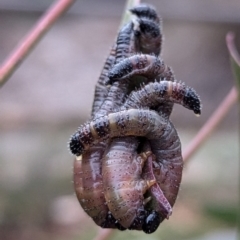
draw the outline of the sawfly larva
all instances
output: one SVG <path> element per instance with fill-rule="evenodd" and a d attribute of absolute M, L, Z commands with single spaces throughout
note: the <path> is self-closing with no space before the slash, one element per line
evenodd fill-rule
<path fill-rule="evenodd" d="M 201 115 L 201 104 L 200 99 L 195 90 L 181 83 L 166 81 L 162 81 L 160 82 L 156 82 L 150 83 L 146 85 L 139 90 L 131 92 L 129 96 L 121 109 L 140 108 L 149 108 L 154 109 L 160 105 L 166 102 L 171 102 L 175 103 L 180 104 L 186 108 L 192 110 L 197 115 Z"/>
<path fill-rule="evenodd" d="M 117 64 L 115 64 L 111 70 L 110 70 L 108 75 L 110 84 L 116 81 L 121 81 L 129 79 L 136 76 L 143 76 L 153 81 L 157 76 L 161 76 L 164 72 L 169 71 L 167 65 L 165 65 L 164 61 L 156 56 L 152 55 L 144 54 L 137 54 L 130 57 L 126 58 Z"/>
<path fill-rule="evenodd" d="M 115 220 L 109 212 L 107 205 L 105 203 L 105 199 L 103 193 L 101 166 L 101 161 L 99 161 L 102 157 L 105 145 L 101 147 L 101 143 L 94 147 L 94 151 L 88 151 L 83 154 L 82 157 L 77 157 L 74 162 L 74 178 L 73 178 L 76 195 L 82 207 L 87 214 L 92 217 L 92 218 L 96 224 L 102 227 L 109 227 L 113 228 L 115 225 Z"/>
<path fill-rule="evenodd" d="M 138 155 L 137 150 L 139 143 L 135 137 L 125 137 L 121 138 L 113 138 L 106 150 L 102 165 L 102 169 L 104 192 L 109 209 L 116 220 L 123 226 L 128 229 L 143 230 L 144 232 L 151 233 L 155 231 L 163 219 L 170 216 L 172 212 L 172 208 L 171 206 L 156 182 L 156 179 L 153 173 L 152 164 L 152 154 L 150 150 L 145 150 Z M 143 197 L 147 190 L 151 191 L 156 205 L 154 209 L 145 210 L 145 205 L 152 200 L 152 196 Z"/>
<path fill-rule="evenodd" d="M 114 138 L 112 137 L 128 136 L 147 137 L 151 142 L 151 139 L 155 139 L 157 143 L 160 140 L 165 141 L 165 139 L 162 139 L 162 135 L 166 128 L 169 124 L 171 123 L 164 118 L 160 116 L 154 111 L 148 110 L 134 109 L 130 109 L 112 113 L 107 114 L 109 115 L 101 116 L 87 123 L 80 127 L 76 133 L 72 135 L 69 145 L 69 147 L 72 153 L 78 156 L 87 150 L 92 146 L 97 143 L 105 139 Z"/>
<path fill-rule="evenodd" d="M 114 45 L 111 49 L 110 53 L 105 62 L 99 78 L 95 88 L 94 98 L 92 108 L 92 117 L 94 117 L 96 113 L 99 109 L 108 94 L 108 87 L 105 83 L 107 82 L 108 77 L 108 73 L 110 69 L 111 69 L 115 62 L 116 49 L 116 45 Z"/>
<path fill-rule="evenodd" d="M 114 228 L 116 227 L 121 230 L 125 229 L 118 223 L 116 221 L 107 207 L 103 192 L 102 179 L 102 171 L 101 160 L 107 143 L 103 141 L 91 147 L 89 150 L 82 154 L 81 161 L 75 160 L 74 167 L 74 186 L 79 201 L 82 207 L 85 211 L 94 221 L 98 225 L 104 228 Z M 107 73 L 117 59 L 118 60 L 129 55 L 133 50 L 133 24 L 131 23 L 125 26 L 118 34 L 117 42 L 112 49 L 105 63 L 96 86 L 92 110 L 92 118 L 106 114 L 113 111 L 117 107 L 121 106 L 127 92 L 127 84 L 116 83 L 109 87 L 106 84 L 108 77 Z M 82 171 L 78 171 L 80 167 L 80 163 Z"/>
<path fill-rule="evenodd" d="M 102 172 L 105 198 L 110 211 L 114 217 L 123 227 L 127 228 L 131 227 L 135 229 L 141 230 L 146 216 L 146 212 L 144 208 L 144 194 L 152 185 L 156 183 L 156 180 L 147 180 L 141 179 L 142 169 L 147 157 L 143 158 L 137 152 L 138 143 L 135 137 L 125 137 L 118 139 L 114 138 L 108 146 L 105 152 L 102 162 Z"/>
<path fill-rule="evenodd" d="M 165 180 L 164 185 L 166 185 L 163 191 L 164 194 L 172 206 L 174 204 L 178 191 L 181 180 L 182 168 L 181 144 L 176 131 L 170 121 L 160 116 L 155 111 L 145 110 L 131 109 L 115 113 L 111 113 L 106 116 L 100 117 L 86 124 L 77 131 L 72 137 L 70 144 L 70 149 L 74 149 L 80 155 L 95 143 L 99 142 L 106 138 L 111 138 L 123 136 L 141 136 L 145 137 L 149 140 L 152 150 L 159 162 L 159 166 L 163 164 L 163 169 L 168 172 L 160 178 Z M 147 230 L 146 230 L 147 231 L 151 231 L 144 225 Z M 162 186 L 160 186 L 161 190 Z"/>

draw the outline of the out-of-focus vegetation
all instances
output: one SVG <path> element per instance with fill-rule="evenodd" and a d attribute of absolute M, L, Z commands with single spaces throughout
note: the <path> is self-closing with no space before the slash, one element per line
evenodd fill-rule
<path fill-rule="evenodd" d="M 55 239 L 85 240 L 94 238 L 98 228 L 81 209 L 73 193 L 72 180 L 72 158 L 67 149 L 67 139 L 77 126 L 87 118 L 90 111 L 93 89 L 106 54 L 115 36 L 119 23 L 119 18 L 114 15 L 114 11 L 108 9 L 106 4 L 104 9 L 112 14 L 110 18 L 105 14 L 93 16 L 81 12 L 80 16 L 69 16 L 60 20 L 56 26 L 40 44 L 6 86 L 1 90 L 0 101 L 0 167 L 0 239 L 36 240 Z M 238 195 L 239 187 L 238 157 L 239 151 L 239 142 L 237 130 L 236 109 L 234 109 L 220 128 L 205 144 L 203 148 L 197 153 L 185 168 L 181 191 L 170 220 L 163 222 L 156 233 L 148 235 L 135 231 L 117 232 L 113 238 L 117 240 L 130 239 L 167 239 L 191 240 L 213 231 L 230 232 L 235 234 L 236 216 L 239 209 Z M 198 119 L 177 107 L 174 111 L 173 118 L 185 148 L 200 127 L 232 86 L 230 67 L 224 41 L 225 34 L 230 29 L 239 29 L 239 21 L 225 23 L 223 18 L 214 18 L 214 12 L 207 13 L 210 8 L 204 8 L 205 17 L 209 14 L 208 22 L 179 18 L 175 16 L 182 16 L 182 10 L 187 11 L 184 6 L 174 7 L 177 1 L 172 1 L 173 6 L 168 10 L 167 7 L 171 5 L 171 1 L 156 1 L 159 12 L 165 13 L 163 25 L 165 37 L 163 53 L 167 63 L 171 63 L 177 77 L 195 88 L 199 93 L 203 102 L 203 116 Z M 7 52 L 13 48 L 18 40 L 31 26 L 40 15 L 31 13 L 7 12 L 2 11 L 0 25 L 0 60 L 4 59 Z M 221 19 L 220 22 L 211 23 L 212 19 Z M 174 12 L 169 19 L 168 12 Z M 217 13 L 216 8 L 208 2 Z M 191 0 L 191 7 L 195 6 Z"/>

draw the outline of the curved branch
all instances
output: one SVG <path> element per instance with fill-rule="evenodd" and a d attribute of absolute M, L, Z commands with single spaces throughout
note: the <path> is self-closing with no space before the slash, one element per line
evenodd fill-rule
<path fill-rule="evenodd" d="M 54 3 L 40 19 L 32 29 L 19 44 L 13 51 L 5 61 L 0 68 L 0 87 L 2 87 L 6 81 L 7 81 L 17 68 L 20 64 L 27 56 L 42 37 L 58 18 L 73 4 L 75 0 L 59 0 Z"/>
<path fill-rule="evenodd" d="M 238 95 L 237 91 L 235 87 L 233 87 L 228 94 L 215 111 L 210 117 L 194 138 L 191 141 L 187 147 L 185 151 L 183 151 L 183 158 L 185 163 L 188 162 L 191 157 L 200 147 L 210 135 L 218 125 L 224 118 L 233 105 L 233 104 L 237 102 Z"/>

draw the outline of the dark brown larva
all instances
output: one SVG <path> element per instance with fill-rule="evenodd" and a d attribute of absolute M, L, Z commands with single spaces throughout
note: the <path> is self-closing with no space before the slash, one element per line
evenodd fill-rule
<path fill-rule="evenodd" d="M 82 207 L 85 211 L 94 221 L 98 225 L 104 228 L 113 228 L 117 227 L 122 230 L 124 230 L 121 225 L 117 223 L 107 207 L 103 192 L 102 179 L 102 171 L 101 160 L 107 143 L 104 141 L 93 146 L 81 156 L 81 171 L 79 171 L 80 161 L 75 160 L 74 169 L 74 186 L 79 201 Z M 125 26 L 118 34 L 117 42 L 113 47 L 105 63 L 101 74 L 95 89 L 95 94 L 92 111 L 92 117 L 101 116 L 113 111 L 117 107 L 121 106 L 126 95 L 127 91 L 127 84 L 117 83 L 114 84 L 110 87 L 106 85 L 108 77 L 107 73 L 112 66 L 116 61 L 128 56 L 133 50 L 134 37 L 133 30 L 133 24 L 131 23 Z"/>
<path fill-rule="evenodd" d="M 101 144 L 94 147 L 94 151 L 89 151 L 85 152 L 82 156 L 76 158 L 74 162 L 74 186 L 77 197 L 82 207 L 87 214 L 92 217 L 92 218 L 97 225 L 104 227 L 109 227 L 113 228 L 115 225 L 115 219 L 109 213 L 108 207 L 105 203 L 105 199 L 103 193 L 102 195 L 103 189 L 102 182 L 101 163 L 100 159 L 102 158 L 103 152 L 105 146 L 101 146 Z"/>
<path fill-rule="evenodd" d="M 167 66 L 168 65 L 165 65 L 164 61 L 158 57 L 153 55 L 143 54 L 137 54 L 127 58 L 126 58 L 117 64 L 115 64 L 113 68 L 110 70 L 108 75 L 110 84 L 117 81 L 121 81 L 129 79 L 136 76 L 143 76 L 153 81 L 156 77 L 164 73 L 169 70 Z"/>
<path fill-rule="evenodd" d="M 101 73 L 95 88 L 94 98 L 92 108 L 92 117 L 94 117 L 97 112 L 105 99 L 107 97 L 109 88 L 106 84 L 108 77 L 108 73 L 110 69 L 111 69 L 115 62 L 116 48 L 116 44 L 114 44 L 114 45 L 111 49 L 110 53 L 105 62 Z"/>
<path fill-rule="evenodd" d="M 115 135 L 107 134 L 114 132 L 116 126 L 121 126 L 125 128 L 123 121 L 129 117 L 130 113 L 124 114 L 122 118 L 117 124 L 107 124 L 105 117 L 114 116 L 109 113 L 123 104 L 123 100 L 129 92 L 129 82 L 118 82 L 119 77 L 115 78 L 110 75 L 106 75 L 108 69 L 106 64 L 95 90 L 95 98 L 93 106 L 92 116 L 97 118 L 84 126 L 73 136 L 70 145 L 71 151 L 78 155 L 82 154 L 80 148 L 89 150 L 83 152 L 81 165 L 79 161 L 75 161 L 76 170 L 74 180 L 76 192 L 80 202 L 84 209 L 93 219 L 99 226 L 115 228 L 115 225 L 121 229 L 121 225 L 126 228 L 135 229 L 142 229 L 145 233 L 150 233 L 156 230 L 160 222 L 170 214 L 172 205 L 174 204 L 181 179 L 181 173 L 182 169 L 177 167 L 177 163 L 170 165 L 158 161 L 158 168 L 152 169 L 151 157 L 148 157 L 142 175 L 145 180 L 141 179 L 142 165 L 138 167 L 136 172 L 130 176 L 129 182 L 133 183 L 133 188 L 125 188 L 120 186 L 125 181 L 121 178 L 117 178 L 114 182 L 109 182 L 106 176 L 111 175 L 116 168 L 115 165 L 119 165 L 125 167 L 134 167 L 140 157 L 137 153 L 135 148 L 138 143 L 134 137 L 126 137 L 118 139 L 112 139 L 112 143 L 108 143 L 108 148 L 104 156 L 104 160 L 107 164 L 103 166 L 103 173 L 101 176 L 101 166 L 100 162 L 104 152 L 105 146 L 102 140 L 106 138 L 111 138 Z M 142 76 L 146 77 L 148 82 L 153 81 L 156 77 L 158 81 L 165 79 L 173 82 L 174 77 L 170 68 L 164 64 L 162 60 L 153 56 L 147 55 L 142 58 L 143 55 L 138 55 L 131 59 L 133 62 L 128 62 L 124 65 L 124 58 L 129 57 L 129 53 L 134 52 L 134 47 L 145 53 L 152 53 L 159 54 L 161 47 L 161 34 L 158 27 L 159 19 L 155 12 L 149 7 L 145 5 L 131 11 L 140 18 L 125 26 L 122 31 L 122 35 L 118 38 L 116 52 L 117 57 L 115 62 L 119 63 L 113 68 L 121 66 L 118 73 L 123 74 L 120 80 L 128 79 L 139 75 L 142 82 Z M 172 108 L 172 103 L 175 99 L 181 104 L 185 104 L 183 98 L 178 100 L 174 94 L 181 91 L 183 86 L 171 85 L 164 82 L 157 90 L 161 89 L 161 95 L 151 88 L 158 83 L 153 83 L 146 86 L 137 92 L 131 94 L 129 99 L 126 102 L 124 108 L 130 108 L 132 103 L 135 107 L 143 104 L 146 108 L 160 109 L 168 118 Z M 144 195 L 147 188 L 151 198 L 145 209 L 144 199 Z M 158 147 L 153 145 L 153 149 L 157 154 L 156 159 L 159 160 L 163 155 Z M 159 185 L 155 184 L 149 189 L 150 185 L 146 185 L 149 180 L 155 178 L 155 174 Z M 136 195 L 133 193 L 137 191 L 136 184 L 141 182 L 146 184 Z M 122 194 L 122 201 L 114 198 L 127 190 L 132 197 L 126 198 L 127 194 Z M 166 164 L 163 169 L 167 171 L 167 176 L 158 175 L 161 169 L 161 164 Z M 108 202 L 108 206 L 104 205 L 104 195 L 102 194 L 102 180 L 105 186 L 104 190 L 105 196 Z M 173 144 L 178 143 L 178 139 L 172 135 L 172 142 L 166 135 L 165 138 Z M 125 146 L 125 152 L 130 155 L 129 159 L 123 154 L 124 144 L 130 141 L 134 147 L 129 144 Z M 115 136 L 128 136 L 128 133 L 122 133 L 118 129 Z M 174 158 L 176 154 L 170 147 L 169 154 Z M 109 66 L 113 63 L 114 53 L 109 59 Z M 114 155 L 117 151 L 120 155 L 114 163 Z M 168 175 L 178 175 L 172 178 L 175 182 L 172 184 Z M 163 181 L 167 181 L 163 192 L 159 186 L 164 185 Z M 133 206 L 129 200 L 135 199 L 136 205 Z M 188 102 L 186 105 L 192 107 L 195 103 Z M 133 136 L 145 136 L 134 132 Z M 121 165 L 123 161 L 129 160 L 126 165 Z M 148 42 L 152 40 L 152 45 L 148 47 Z M 114 84 L 109 88 L 107 86 L 108 83 Z M 163 146 L 168 149 L 168 145 L 163 143 Z M 151 101 L 144 102 L 149 97 Z M 133 40 L 133 27 L 135 35 Z M 113 214 L 114 216 L 109 212 L 108 207 Z M 126 215 L 126 209 L 130 210 Z M 90 191 L 94 192 L 91 197 Z M 167 158 L 162 160 L 170 161 Z M 186 97 L 189 101 L 190 96 Z M 120 188 L 116 189 L 119 184 Z M 167 89 L 164 85 L 168 85 Z M 171 88 L 175 88 L 173 92 Z M 103 94 L 100 90 L 104 90 Z M 136 200 L 133 196 L 137 196 Z M 115 217 L 118 222 L 115 222 Z"/>
<path fill-rule="evenodd" d="M 160 82 L 156 82 L 147 84 L 139 90 L 132 92 L 127 99 L 122 108 L 125 109 L 136 108 L 149 108 L 154 109 L 160 105 L 166 102 L 171 102 L 179 104 L 191 110 L 197 115 L 201 115 L 201 104 L 200 99 L 195 90 L 181 83 L 166 81 L 162 81 Z"/>
<path fill-rule="evenodd" d="M 156 56 L 143 54 L 138 54 L 140 55 L 135 55 L 122 61 L 118 64 L 114 65 L 114 67 L 110 70 L 109 75 L 109 82 L 112 83 L 118 81 L 125 81 L 129 79 L 130 82 L 134 81 L 135 82 L 139 80 L 139 76 L 143 77 L 144 75 L 149 81 L 147 82 L 153 82 L 154 80 L 161 81 L 161 80 L 174 81 L 174 75 L 170 67 L 165 64 L 162 59 Z M 168 101 L 158 106 L 158 112 L 163 114 L 167 117 L 169 117 L 172 111 L 173 103 Z"/>

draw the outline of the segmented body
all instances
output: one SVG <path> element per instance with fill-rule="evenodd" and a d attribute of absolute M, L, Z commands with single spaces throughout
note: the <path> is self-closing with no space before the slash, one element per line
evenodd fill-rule
<path fill-rule="evenodd" d="M 106 97 L 107 97 L 109 88 L 106 84 L 106 83 L 108 80 L 108 73 L 109 71 L 113 66 L 115 62 L 116 48 L 117 47 L 115 43 L 114 45 L 111 49 L 110 53 L 105 62 L 101 73 L 95 88 L 94 98 L 92 108 L 92 116 L 93 118 L 101 106 Z"/>
<path fill-rule="evenodd" d="M 162 139 L 163 133 L 171 130 L 172 125 L 170 121 L 158 115 L 155 111 L 148 110 L 132 109 L 128 109 L 130 110 L 125 110 L 99 117 L 85 124 L 81 127 L 78 130 L 72 137 L 70 143 L 70 148 L 74 154 L 79 155 L 83 153 L 87 150 L 93 145 L 103 140 L 104 139 L 125 136 L 136 136 L 145 137 L 150 140 L 150 145 L 152 139 L 157 140 L 156 142 L 165 141 L 165 139 Z M 171 140 L 172 135 L 169 137 L 166 139 Z"/>
<path fill-rule="evenodd" d="M 74 154 L 79 155 L 83 153 L 81 167 L 87 167 L 80 172 L 87 175 L 75 173 L 76 181 L 74 177 L 75 187 L 80 202 L 84 209 L 100 227 L 115 227 L 115 217 L 124 228 L 144 230 L 147 234 L 156 230 L 160 222 L 169 215 L 176 198 L 181 180 L 182 166 L 180 142 L 173 126 L 167 123 L 166 128 L 169 135 L 159 133 L 152 141 L 151 136 L 154 132 L 141 134 L 135 126 L 132 133 L 130 128 L 122 133 L 120 129 L 126 129 L 124 121 L 131 117 L 130 123 L 139 125 L 142 120 L 137 114 L 144 115 L 146 123 L 141 127 L 152 128 L 151 120 L 147 120 L 146 116 L 154 115 L 155 121 L 157 117 L 154 112 L 141 110 L 137 113 L 130 110 L 118 113 L 123 117 L 113 120 L 117 113 L 109 114 L 121 106 L 124 99 L 133 88 L 122 80 L 134 79 L 138 82 L 148 82 L 146 86 L 135 92 L 131 93 L 124 105 L 123 109 L 144 107 L 154 109 L 168 118 L 171 112 L 174 101 L 190 108 L 197 105 L 195 95 L 193 103 L 189 100 L 191 96 L 187 96 L 187 91 L 183 92 L 183 85 L 164 81 L 160 83 L 148 83 L 155 79 L 173 81 L 174 77 L 172 71 L 161 59 L 151 55 L 136 55 L 129 57 L 130 53 L 137 49 L 145 53 L 153 53 L 157 55 L 161 52 L 162 37 L 158 25 L 160 21 L 156 13 L 149 8 L 141 7 L 131 11 L 140 18 L 124 27 L 121 36 L 119 32 L 116 51 L 109 59 L 109 66 L 113 64 L 114 55 L 116 53 L 116 65 L 112 68 L 107 76 L 106 74 L 109 68 L 104 68 L 95 91 L 95 97 L 92 116 L 97 118 L 85 125 L 71 138 L 70 149 Z M 157 159 L 157 164 L 152 170 L 150 159 L 142 171 L 142 166 L 137 168 L 135 172 L 128 176 L 129 182 L 133 183 L 132 188 L 126 188 L 121 185 L 125 180 L 120 177 L 111 182 L 106 176 L 110 176 L 119 165 L 125 169 L 136 166 L 138 155 L 135 148 L 139 138 L 125 137 L 130 136 L 144 136 L 150 140 L 151 147 Z M 112 138 L 104 155 L 103 169 L 101 169 L 101 160 L 105 149 L 102 140 Z M 146 179 L 155 177 L 159 183 L 146 188 Z M 143 199 L 150 195 L 152 199 L 145 208 Z M 104 183 L 104 192 L 108 205 L 104 205 L 105 201 L 102 192 L 102 183 Z M 80 169 L 80 163 L 76 161 L 74 169 Z M 156 139 L 163 142 L 161 147 L 154 143 L 159 143 Z M 140 182 L 145 183 L 140 188 L 136 185 Z M 129 157 L 121 153 L 124 148 Z M 115 162 L 114 158 L 116 153 L 120 154 Z M 90 164 L 96 160 L 95 168 Z M 116 196 L 122 196 L 122 203 Z M 135 205 L 131 203 L 131 199 L 135 199 Z M 112 84 L 111 88 L 106 87 L 108 83 Z M 167 120 L 158 116 L 163 122 Z M 118 140 L 114 137 L 124 136 Z M 106 117 L 111 121 L 107 124 Z M 87 196 L 89 201 L 83 201 Z M 98 186 L 93 190 L 92 185 Z M 109 213 L 108 207 L 114 216 Z M 104 93 L 99 93 L 102 88 Z M 89 194 L 92 189 L 94 194 Z M 125 190 L 130 195 L 124 194 Z M 144 194 L 148 188 L 148 193 Z M 120 164 L 125 161 L 124 165 Z"/>
<path fill-rule="evenodd" d="M 106 150 L 105 155 L 102 162 L 103 168 L 102 172 L 105 198 L 106 198 L 109 209 L 118 222 L 125 228 L 134 227 L 134 229 L 142 229 L 142 225 L 146 214 L 144 207 L 144 195 L 146 191 L 150 186 L 151 182 L 143 179 L 141 179 L 142 170 L 145 159 L 141 158 L 137 152 L 138 143 L 134 137 L 125 137 L 118 139 L 114 138 L 108 146 Z"/>
<path fill-rule="evenodd" d="M 115 218 L 119 221 L 121 225 L 127 228 L 136 229 L 141 229 L 144 220 L 142 214 L 136 214 L 136 212 L 143 212 L 144 208 L 143 201 L 144 197 L 142 192 L 140 191 L 140 197 L 137 199 L 135 199 L 135 208 L 131 207 L 130 201 L 125 201 L 124 205 L 122 205 L 122 202 L 113 197 L 115 193 L 120 194 L 121 190 L 122 189 L 114 190 L 111 187 L 109 191 L 105 190 L 104 193 L 110 210 Z M 153 24 L 146 19 L 142 20 L 138 18 L 138 28 L 141 30 L 134 29 L 135 37 L 135 47 L 139 51 L 146 51 L 147 54 L 150 51 L 154 51 L 154 53 L 159 54 L 161 45 L 161 37 L 160 33 L 159 26 Z M 133 26 L 129 24 L 124 28 L 128 30 L 128 38 L 125 37 L 126 35 L 120 38 L 118 38 L 118 42 L 123 46 L 128 45 L 133 46 L 132 42 L 129 37 L 132 33 L 130 35 L 130 26 Z M 127 82 L 114 92 L 115 96 L 119 95 L 119 90 L 123 93 L 129 92 L 129 89 L 133 88 L 143 80 L 141 79 L 137 79 L 138 83 L 129 88 L 129 84 Z M 118 57 L 116 63 L 120 63 L 124 61 L 125 57 L 129 56 L 129 51 L 122 50 L 121 47 L 117 52 Z M 113 139 L 114 144 L 109 143 L 112 148 L 108 148 L 110 153 L 114 153 L 116 146 L 120 146 L 125 142 L 121 139 Z M 117 208 L 113 207 L 112 203 L 115 203 L 115 207 L 117 204 L 119 209 L 125 208 L 126 209 L 131 209 L 132 213 L 126 217 L 123 210 L 115 211 L 113 210 Z M 132 177 L 140 179 L 140 172 L 136 171 Z M 118 179 L 118 181 L 113 181 L 113 186 L 116 185 L 121 184 L 121 179 Z M 128 188 L 129 192 L 129 197 L 136 189 L 134 188 Z M 103 164 L 103 173 L 106 172 L 106 166 L 107 165 Z M 116 162 L 116 160 L 110 158 L 109 162 Z M 127 151 L 126 147 L 126 152 L 133 152 L 129 145 L 129 151 Z M 141 42 L 147 43 L 141 48 Z M 139 142 L 136 138 L 134 140 L 136 145 Z M 102 162 L 105 162 L 104 159 L 109 158 L 105 155 Z M 128 162 L 130 163 L 125 166 L 130 166 L 132 162 Z M 124 138 L 126 142 L 128 142 L 127 138 Z M 113 88 L 115 83 L 110 87 Z M 136 34 L 137 30 L 138 32 L 137 37 Z M 146 49 L 142 50 L 144 46 Z M 119 158 L 118 161 L 122 162 Z M 134 48 L 132 47 L 132 53 Z M 131 143 L 133 140 L 131 137 Z M 114 154 L 110 157 L 114 158 L 113 157 Z M 105 182 L 103 175 L 103 181 Z M 150 37 L 154 36 L 154 38 Z M 134 193 L 132 197 L 133 199 Z M 139 210 L 142 209 L 142 211 Z"/>
<path fill-rule="evenodd" d="M 116 63 L 127 57 L 135 51 L 134 46 L 135 45 L 133 27 L 133 23 L 128 23 L 120 32 L 116 44 L 112 49 L 110 55 L 107 59 L 99 79 L 95 90 L 95 94 L 92 111 L 92 117 L 100 116 L 113 111 L 122 104 L 125 97 L 128 91 L 128 83 L 115 83 L 109 89 L 106 84 L 108 79 L 107 73 L 114 63 Z M 79 174 L 76 176 L 82 181 L 82 188 L 75 188 L 77 193 L 78 198 L 83 208 L 93 219 L 97 224 L 103 227 L 113 227 L 112 222 L 103 219 L 111 219 L 102 194 L 101 185 L 102 177 L 100 173 L 101 171 L 101 166 L 100 162 L 105 148 L 106 143 L 101 143 L 94 146 L 82 155 L 82 173 L 85 172 L 87 176 Z M 87 189 L 91 189 L 93 193 L 92 200 L 89 197 Z M 89 204 L 81 199 L 88 199 Z M 94 196 L 97 201 L 93 200 Z M 142 24 L 144 29 L 144 21 Z M 148 32 L 145 30 L 144 34 Z M 85 180 L 86 177 L 89 180 Z M 97 179 L 95 176 L 97 174 Z M 99 186 L 95 188 L 98 184 Z"/>
<path fill-rule="evenodd" d="M 102 227 L 109 227 L 113 228 L 115 225 L 115 221 L 110 214 L 108 214 L 109 211 L 107 206 L 105 203 L 105 199 L 103 194 L 102 175 L 101 169 L 102 169 L 101 165 L 101 161 L 98 160 L 102 158 L 104 146 L 106 145 L 101 146 L 101 142 L 94 147 L 94 151 L 86 151 L 82 156 L 75 159 L 74 164 L 74 186 L 77 197 L 82 207 L 87 214 L 92 217 L 92 218 L 96 224 Z"/>
<path fill-rule="evenodd" d="M 129 97 L 123 106 L 123 108 L 139 108 L 144 107 L 153 108 L 157 106 L 163 102 L 167 100 L 173 102 L 181 104 L 186 107 L 193 110 L 196 114 L 200 114 L 201 107 L 199 98 L 194 90 L 182 84 L 174 82 L 163 81 L 161 82 L 150 83 L 144 87 L 140 90 L 133 92 Z M 177 195 L 179 186 L 181 179 L 182 164 L 178 166 L 168 166 L 169 162 L 169 159 L 163 159 L 164 154 L 160 151 L 157 155 L 155 152 L 158 166 L 155 169 L 155 173 L 157 181 L 165 196 L 171 205 L 173 207 Z M 161 205 L 156 200 L 152 208 L 161 213 L 164 218 L 163 211 Z M 100 130 L 106 128 L 103 122 L 95 127 Z M 117 139 L 112 146 L 120 144 L 123 144 L 121 139 Z M 152 142 L 150 142 L 153 150 L 157 149 L 158 145 L 154 146 Z M 140 178 L 139 171 L 133 176 L 136 178 Z M 94 139 L 89 131 L 87 138 Z M 178 139 L 179 138 L 173 139 L 171 144 L 175 144 Z M 112 212 L 112 213 L 116 219 L 120 215 L 114 215 L 116 212 Z M 127 226 L 124 221 L 120 222 L 123 226 Z M 107 194 L 106 199 L 111 199 Z M 132 207 L 127 205 L 130 210 Z M 86 141 L 86 137 L 82 141 Z M 181 155 L 180 151 L 177 155 Z M 174 154 L 170 156 L 174 158 Z M 103 171 L 105 166 L 103 163 Z M 112 184 L 116 184 L 115 180 Z M 88 132 L 85 129 L 84 132 Z M 166 140 L 168 137 L 166 134 Z M 114 146 L 112 150 L 114 151 Z M 121 206 L 121 203 L 118 204 Z M 138 221 L 138 218 L 135 219 Z M 101 130 L 99 133 L 101 134 Z"/>
<path fill-rule="evenodd" d="M 127 99 L 123 105 L 122 109 L 141 108 L 145 108 L 156 109 L 160 105 L 166 102 L 170 102 L 180 104 L 186 108 L 193 110 L 195 114 L 200 115 L 201 113 L 201 106 L 200 99 L 196 92 L 191 88 L 181 83 L 165 81 L 157 82 L 147 84 L 139 90 L 132 92 Z"/>
<path fill-rule="evenodd" d="M 85 211 L 94 221 L 98 225 L 104 228 L 113 228 L 117 227 L 123 230 L 122 226 L 120 224 L 116 224 L 115 220 L 108 208 L 103 192 L 102 179 L 102 169 L 101 160 L 107 144 L 107 141 L 103 141 L 93 146 L 89 150 L 82 154 L 81 163 L 76 159 L 74 165 L 74 185 L 77 197 L 82 207 Z M 108 75 L 107 74 L 109 70 L 115 62 L 115 61 L 120 60 L 124 57 L 128 56 L 133 50 L 134 35 L 132 30 L 133 26 L 131 22 L 125 26 L 119 33 L 116 44 L 113 47 L 105 63 L 95 89 L 95 93 L 92 110 L 92 118 L 106 114 L 113 111 L 116 107 L 120 107 L 126 95 L 128 87 L 126 83 L 114 83 L 111 87 L 107 86 Z M 81 164 L 81 172 L 79 170 Z"/>

